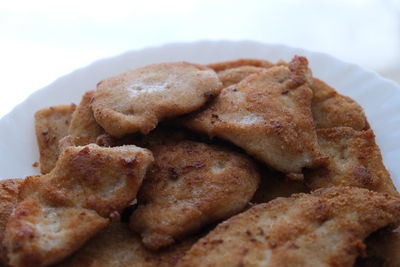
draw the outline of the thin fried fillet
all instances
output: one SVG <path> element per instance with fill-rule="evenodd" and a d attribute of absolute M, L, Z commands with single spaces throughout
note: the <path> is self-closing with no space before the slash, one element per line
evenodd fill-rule
<path fill-rule="evenodd" d="M 365 189 L 348 187 L 334 187 L 326 189 L 321 189 L 309 194 L 296 194 L 289 198 L 279 198 L 266 204 L 260 204 L 222 223 L 204 238 L 200 239 L 182 259 L 177 266 L 320 266 L 352 266 L 357 256 L 363 253 L 365 246 L 362 241 L 366 237 L 372 232 L 397 221 L 400 214 L 400 199 L 389 195 L 370 191 Z"/>
<path fill-rule="evenodd" d="M 220 80 L 222 81 L 223 87 L 227 87 L 231 85 L 239 82 L 248 76 L 255 73 L 274 66 L 272 63 L 265 61 L 261 60 L 249 59 L 237 59 L 239 60 L 209 64 L 208 66 L 216 71 Z"/>
<path fill-rule="evenodd" d="M 314 119 L 315 128 L 329 128 L 345 126 L 347 127 L 351 127 L 356 130 L 365 130 L 370 128 L 362 108 L 360 105 L 350 98 L 339 94 L 331 87 L 324 82 L 314 77 L 311 89 L 313 90 L 314 96 L 312 102 L 312 111 Z"/>
<path fill-rule="evenodd" d="M 318 129 L 317 132 L 319 143 L 324 152 L 330 157 L 330 163 L 325 167 L 309 171 L 305 174 L 307 185 L 312 189 L 323 188 L 331 186 L 354 186 L 366 188 L 375 191 L 393 194 L 397 194 L 397 191 L 392 181 L 389 173 L 383 164 L 380 150 L 375 141 L 375 137 L 372 130 L 361 131 L 357 131 L 349 127 L 338 127 L 327 129 Z"/>
<path fill-rule="evenodd" d="M 324 152 L 329 155 L 331 159 L 329 164 L 325 167 L 307 172 L 305 176 L 308 186 L 313 189 L 339 185 L 348 185 L 367 188 L 375 191 L 388 193 L 394 195 L 398 194 L 390 175 L 383 164 L 380 150 L 375 141 L 375 137 L 372 130 L 358 131 L 348 127 L 338 127 L 329 129 L 318 129 L 317 132 L 320 145 Z M 400 259 L 398 251 L 396 248 L 400 248 L 400 234 L 390 231 L 383 231 L 376 235 L 367 242 L 368 249 L 367 251 L 368 257 L 359 261 L 357 266 L 377 266 L 377 261 L 387 266 L 400 266 Z"/>
<path fill-rule="evenodd" d="M 141 234 L 143 243 L 147 248 L 156 249 L 166 246 L 212 222 L 227 218 L 242 211 L 252 197 L 258 186 L 260 178 L 256 168 L 250 159 L 245 156 L 221 147 L 208 145 L 203 143 L 188 141 L 180 141 L 182 142 L 153 146 L 149 146 L 155 157 L 155 164 L 149 171 L 138 195 L 138 207 L 131 216 L 130 221 L 131 229 Z"/>
<path fill-rule="evenodd" d="M 314 119 L 315 128 L 328 128 L 344 126 L 351 127 L 357 130 L 365 130 L 370 128 L 361 106 L 352 99 L 342 95 L 337 92 L 329 85 L 317 78 L 313 78 L 311 88 L 313 90 L 312 111 Z M 225 88 L 226 87 L 235 84 L 252 74 L 273 66 L 280 65 L 289 65 L 285 62 L 281 61 L 275 64 L 264 61 L 244 59 L 212 64 L 207 65 L 216 71 Z"/>
<path fill-rule="evenodd" d="M 218 94 L 220 90 L 221 84 L 215 72 L 207 67 L 184 62 L 177 63 L 163 63 L 150 65 L 127 72 L 104 80 L 99 83 L 97 88 L 91 105 L 97 122 L 104 128 L 107 133 L 119 137 L 123 136 L 129 133 L 139 132 L 146 134 L 155 128 L 158 122 L 163 119 L 191 112 L 199 108 L 206 103 L 209 98 Z"/>
<path fill-rule="evenodd" d="M 302 178 L 301 170 L 305 167 L 314 167 L 324 163 L 326 159 L 318 146 L 316 133 L 313 124 L 311 109 L 312 92 L 309 86 L 310 73 L 307 59 L 302 57 L 295 57 L 288 66 L 282 66 L 273 67 L 249 76 L 237 84 L 223 89 L 220 94 L 207 108 L 183 120 L 183 124 L 193 130 L 205 133 L 211 136 L 217 136 L 228 140 L 239 146 L 271 167 L 298 179 Z"/>
<path fill-rule="evenodd" d="M 55 266 L 60 267 L 129 267 L 133 266 L 140 267 L 174 267 L 176 263 L 185 253 L 197 239 L 193 237 L 171 246 L 166 249 L 155 252 L 147 250 L 141 243 L 140 237 L 128 229 L 128 226 L 122 223 L 111 223 L 110 225 L 89 241 L 80 249 L 74 254 L 61 263 Z"/>
<path fill-rule="evenodd" d="M 7 260 L 7 254 L 5 248 L 1 245 L 3 240 L 6 226 L 9 217 L 12 211 L 17 203 L 19 188 L 20 185 L 23 180 L 21 179 L 7 179 L 0 181 L 0 265 L 6 265 L 8 261 Z"/>
<path fill-rule="evenodd" d="M 65 105 L 61 106 L 57 106 L 41 109 L 35 113 L 35 129 L 40 155 L 40 169 L 41 173 L 45 174 L 51 171 L 55 165 L 60 152 L 58 145 L 59 140 L 68 135 L 68 129 L 71 119 L 72 114 L 75 109 L 76 105 Z"/>
<path fill-rule="evenodd" d="M 149 151 L 135 146 L 126 146 L 115 148 L 103 148 L 92 144 L 82 147 L 68 147 L 62 153 L 55 167 L 49 174 L 45 175 L 26 178 L 20 188 L 19 197 L 19 202 L 10 217 L 6 229 L 3 243 L 7 249 L 8 257 L 12 266 L 45 266 L 56 263 L 76 250 L 87 240 L 109 224 L 109 218 L 118 217 L 123 208 L 127 207 L 135 197 L 147 169 L 153 158 Z"/>
<path fill-rule="evenodd" d="M 71 122 L 68 130 L 68 134 L 72 137 L 73 143 L 78 146 L 86 145 L 92 143 L 96 143 L 96 140 L 99 135 L 104 134 L 104 130 L 97 122 L 94 117 L 90 104 L 94 95 L 95 91 L 89 91 L 84 94 L 80 103 L 77 107 L 72 116 Z"/>
<path fill-rule="evenodd" d="M 259 72 L 266 69 L 262 68 L 253 66 L 240 66 L 238 67 L 231 68 L 218 72 L 217 74 L 222 83 L 224 88 L 238 83 L 245 78 L 250 75 Z"/>

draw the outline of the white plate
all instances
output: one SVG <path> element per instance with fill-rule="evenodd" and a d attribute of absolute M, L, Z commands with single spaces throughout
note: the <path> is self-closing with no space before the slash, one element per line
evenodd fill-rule
<path fill-rule="evenodd" d="M 394 82 L 384 79 L 375 73 L 353 64 L 346 63 L 328 55 L 282 45 L 265 44 L 247 41 L 236 42 L 224 41 L 215 42 L 211 41 L 204 41 L 200 42 L 172 44 L 130 52 L 114 57 L 100 60 L 84 68 L 75 71 L 70 74 L 60 78 L 48 86 L 35 92 L 25 101 L 16 107 L 8 114 L 0 120 L 0 178 L 22 177 L 37 174 L 39 169 L 32 167 L 32 163 L 39 160 L 33 126 L 33 115 L 36 110 L 47 106 L 74 103 L 78 103 L 83 92 L 94 89 L 98 81 L 129 69 L 152 63 L 174 61 L 185 61 L 201 63 L 207 63 L 246 57 L 264 59 L 274 62 L 280 59 L 289 60 L 294 55 L 303 55 L 309 59 L 314 76 L 326 81 L 341 93 L 351 97 L 363 106 L 369 121 L 376 134 L 378 143 L 382 151 L 384 161 L 398 187 L 400 186 L 400 86 Z"/>

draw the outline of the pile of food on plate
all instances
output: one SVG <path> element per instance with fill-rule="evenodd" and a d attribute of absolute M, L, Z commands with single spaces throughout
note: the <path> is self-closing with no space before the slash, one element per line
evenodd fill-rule
<path fill-rule="evenodd" d="M 362 108 L 353 100 L 338 93 L 323 81 L 313 77 L 306 58 L 296 56 L 289 62 L 280 61 L 274 64 L 267 61 L 247 59 L 204 65 L 183 62 L 154 64 L 135 69 L 100 81 L 96 89 L 85 93 L 79 105 L 54 106 L 37 111 L 35 115 L 36 134 L 40 152 L 40 175 L 0 181 L 0 238 L 2 242 L 0 260 L 4 266 L 309 266 L 400 266 L 400 197 L 382 161 L 381 153 Z"/>

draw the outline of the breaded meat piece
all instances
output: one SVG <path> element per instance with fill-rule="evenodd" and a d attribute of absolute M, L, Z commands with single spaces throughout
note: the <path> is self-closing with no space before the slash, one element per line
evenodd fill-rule
<path fill-rule="evenodd" d="M 307 185 L 313 189 L 332 186 L 343 185 L 348 185 L 367 188 L 375 191 L 398 195 L 390 175 L 383 164 L 380 150 L 375 141 L 375 137 L 372 130 L 361 131 L 357 131 L 349 127 L 338 127 L 327 129 L 318 129 L 317 132 L 320 145 L 324 152 L 330 156 L 330 164 L 315 170 L 307 171 L 305 174 Z M 384 231 L 379 234 L 369 239 L 368 243 L 367 257 L 358 261 L 356 266 L 377 266 L 379 260 L 383 266 L 400 266 L 400 259 L 398 256 L 398 250 L 392 248 L 394 247 L 400 248 L 400 237 L 396 232 L 388 231 Z"/>
<path fill-rule="evenodd" d="M 121 223 L 112 223 L 88 242 L 74 254 L 61 263 L 55 266 L 60 267 L 123 267 L 170 267 L 175 266 L 177 262 L 185 253 L 197 239 L 193 237 L 162 250 L 155 252 L 146 249 L 142 244 L 138 235 L 129 230 L 128 225 Z"/>
<path fill-rule="evenodd" d="M 272 171 L 266 170 L 262 170 L 262 177 L 260 185 L 253 197 L 251 203 L 255 204 L 268 202 L 276 198 L 281 197 L 289 197 L 295 193 L 307 193 L 310 191 L 302 181 L 295 181 L 287 178 L 284 174 Z"/>
<path fill-rule="evenodd" d="M 94 95 L 95 91 L 89 91 L 84 94 L 80 103 L 77 107 L 72 116 L 71 122 L 68 130 L 68 134 L 72 137 L 73 143 L 78 146 L 81 146 L 96 142 L 97 137 L 104 133 L 103 129 L 97 122 L 94 117 L 90 104 Z"/>
<path fill-rule="evenodd" d="M 315 128 L 328 128 L 344 126 L 351 127 L 357 130 L 365 130 L 370 128 L 363 110 L 361 106 L 352 99 L 337 92 L 329 85 L 317 78 L 313 78 L 311 88 L 314 94 L 312 102 L 312 111 L 314 119 Z M 239 82 L 248 76 L 264 69 L 279 65 L 284 66 L 289 64 L 283 61 L 273 64 L 265 61 L 244 59 L 212 64 L 207 65 L 216 71 L 223 84 L 223 88 Z"/>
<path fill-rule="evenodd" d="M 221 71 L 217 73 L 222 83 L 224 88 L 238 83 L 245 78 L 250 75 L 261 71 L 265 70 L 265 68 L 263 68 L 252 66 L 241 66 L 239 67 L 231 68 L 224 70 Z"/>
<path fill-rule="evenodd" d="M 163 63 L 150 65 L 133 70 L 101 81 L 98 85 L 91 105 L 97 122 L 104 128 L 106 132 L 117 137 L 121 137 L 130 133 L 140 132 L 146 134 L 155 128 L 158 122 L 164 119 L 191 112 L 201 107 L 212 97 L 218 94 L 221 88 L 221 83 L 214 71 L 204 66 L 183 62 L 177 63 Z"/>
<path fill-rule="evenodd" d="M 75 105 L 65 105 L 61 106 L 57 106 L 41 109 L 35 113 L 35 129 L 40 155 L 40 170 L 43 175 L 51 171 L 54 167 L 60 153 L 58 144 L 60 140 L 68 134 L 68 129 L 71 119 L 72 114 L 76 107 Z"/>
<path fill-rule="evenodd" d="M 9 217 L 17 202 L 18 197 L 19 187 L 23 180 L 21 179 L 7 179 L 5 180 L 0 180 L 0 265 L 7 265 L 7 253 L 4 247 L 1 245 L 3 240 L 6 226 Z"/>
<path fill-rule="evenodd" d="M 312 102 L 312 111 L 314 119 L 315 128 L 329 128 L 345 126 L 347 127 L 351 127 L 356 130 L 365 130 L 370 128 L 363 110 L 360 105 L 350 98 L 339 94 L 331 87 L 324 82 L 314 77 L 311 88 L 313 90 L 314 96 Z"/>
<path fill-rule="evenodd" d="M 130 221 L 131 229 L 141 234 L 143 243 L 147 248 L 155 250 L 167 246 L 210 223 L 227 218 L 242 211 L 251 199 L 259 184 L 260 177 L 255 166 L 250 159 L 244 155 L 216 146 L 211 146 L 203 143 L 188 141 L 183 141 L 176 143 L 153 146 L 149 147 L 155 156 L 155 163 L 148 173 L 138 195 L 138 207 L 131 216 Z"/>
<path fill-rule="evenodd" d="M 357 256 L 363 254 L 365 247 L 363 241 L 371 232 L 396 222 L 400 214 L 400 198 L 389 195 L 370 191 L 366 189 L 351 187 L 333 187 L 317 190 L 310 194 L 296 194 L 289 198 L 279 198 L 265 204 L 259 204 L 245 212 L 231 218 L 217 226 L 213 231 L 193 245 L 177 266 L 321 266 L 352 266 Z"/>
<path fill-rule="evenodd" d="M 328 165 L 317 169 L 305 172 L 306 182 L 311 189 L 323 188 L 331 186 L 354 186 L 366 188 L 375 191 L 393 194 L 397 194 L 397 191 L 392 181 L 389 173 L 383 164 L 380 150 L 376 143 L 374 134 L 371 130 L 361 131 L 357 131 L 349 127 L 338 127 L 327 129 L 318 129 L 317 132 L 319 143 L 324 152 L 330 157 L 330 161 Z"/>
<path fill-rule="evenodd" d="M 249 76 L 237 84 L 223 89 L 218 97 L 204 110 L 194 114 L 182 120 L 182 124 L 195 131 L 206 133 L 211 137 L 216 136 L 227 139 L 276 170 L 283 172 L 293 179 L 302 179 L 301 171 L 305 167 L 315 167 L 324 163 L 326 158 L 319 148 L 311 111 L 312 92 L 309 86 L 310 74 L 307 59 L 303 57 L 296 57 L 290 62 L 289 67 L 283 66 L 273 67 Z"/>
<path fill-rule="evenodd" d="M 11 266 L 47 266 L 61 260 L 76 250 L 87 240 L 109 224 L 109 218 L 118 219 L 120 212 L 134 200 L 148 167 L 152 163 L 153 159 L 150 151 L 134 146 L 126 146 L 114 148 L 104 148 L 91 144 L 83 147 L 67 147 L 62 153 L 55 167 L 49 174 L 45 175 L 26 178 L 20 187 L 19 201 L 9 219 L 6 229 L 3 243 L 6 248 Z"/>
<path fill-rule="evenodd" d="M 209 64 L 208 66 L 216 71 L 223 85 L 223 87 L 227 87 L 231 85 L 239 82 L 248 76 L 255 73 L 274 66 L 273 64 L 267 61 L 252 59 L 239 59 L 237 60 L 217 63 Z"/>

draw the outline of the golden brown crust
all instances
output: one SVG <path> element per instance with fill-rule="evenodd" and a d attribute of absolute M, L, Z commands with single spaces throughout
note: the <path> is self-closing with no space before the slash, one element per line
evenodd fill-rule
<path fill-rule="evenodd" d="M 183 124 L 193 130 L 206 133 L 210 136 L 217 136 L 228 140 L 241 147 L 249 153 L 275 169 L 295 177 L 301 178 L 301 172 L 303 167 L 314 167 L 324 163 L 326 159 L 318 146 L 316 133 L 313 124 L 311 109 L 312 92 L 308 85 L 309 71 L 306 58 L 295 57 L 288 66 L 276 66 L 251 75 L 237 84 L 223 89 L 218 97 L 205 109 L 185 119 Z"/>
<path fill-rule="evenodd" d="M 357 131 L 349 127 L 339 127 L 327 129 L 317 129 L 319 143 L 323 151 L 330 157 L 330 161 L 328 165 L 315 170 L 311 170 L 305 174 L 306 179 L 308 186 L 312 189 L 322 188 L 332 186 L 354 186 L 366 188 L 375 191 L 393 194 L 397 194 L 397 191 L 382 161 L 381 153 L 379 148 L 375 142 L 375 137 L 372 130 L 362 131 Z"/>
<path fill-rule="evenodd" d="M 375 137 L 372 130 L 361 131 L 357 131 L 349 127 L 338 127 L 327 129 L 318 129 L 317 132 L 320 146 L 323 150 L 330 158 L 330 163 L 325 167 L 307 172 L 305 175 L 307 183 L 313 189 L 332 186 L 343 185 L 348 185 L 367 188 L 375 191 L 398 195 L 398 193 L 388 172 L 383 164 L 380 150 L 375 141 Z M 398 255 L 398 247 L 400 250 L 400 235 L 389 230 L 373 236 L 367 243 L 367 258 L 361 259 L 357 262 L 357 266 L 375 266 L 379 263 L 385 264 L 382 266 L 398 266 L 400 262 Z"/>
<path fill-rule="evenodd" d="M 172 244 L 176 240 L 188 235 L 210 223 L 227 218 L 242 211 L 252 197 L 258 186 L 260 178 L 255 165 L 245 156 L 221 147 L 208 145 L 201 143 L 189 141 L 182 141 L 163 145 L 149 146 L 155 157 L 155 163 L 148 173 L 138 196 L 138 207 L 130 218 L 130 227 L 141 234 L 143 243 L 147 248 L 156 249 Z"/>
<path fill-rule="evenodd" d="M 365 130 L 370 128 L 362 108 L 360 105 L 350 98 L 339 94 L 331 87 L 324 82 L 314 77 L 311 88 L 314 94 L 312 102 L 312 110 L 314 118 L 314 123 L 316 128 L 329 128 L 345 126 L 347 127 L 351 127 L 356 130 Z"/>
<path fill-rule="evenodd" d="M 328 128 L 344 126 L 351 127 L 357 130 L 365 130 L 370 128 L 361 106 L 352 99 L 337 93 L 334 89 L 324 82 L 317 78 L 313 78 L 311 88 L 314 94 L 312 102 L 312 111 L 314 119 L 315 128 Z M 238 83 L 246 77 L 267 68 L 274 66 L 289 66 L 289 64 L 283 61 L 273 64 L 264 61 L 247 59 L 238 59 L 240 60 L 211 64 L 207 65 L 216 71 L 225 88 L 226 87 Z"/>
<path fill-rule="evenodd" d="M 332 187 L 327 189 L 321 189 L 309 194 L 297 194 L 289 198 L 278 198 L 266 204 L 260 204 L 222 223 L 206 236 L 198 241 L 187 253 L 177 265 L 181 267 L 186 266 L 352 266 L 357 256 L 363 253 L 365 246 L 361 241 L 370 233 L 389 224 L 397 222 L 400 211 L 400 199 L 389 195 L 352 187 Z"/>
<path fill-rule="evenodd" d="M 6 265 L 8 261 L 7 258 L 7 254 L 5 249 L 2 245 L 5 230 L 8 219 L 17 202 L 18 197 L 19 187 L 23 180 L 21 179 L 7 179 L 0 181 L 0 265 Z"/>
<path fill-rule="evenodd" d="M 60 152 L 58 145 L 59 140 L 68 135 L 68 129 L 73 111 L 75 110 L 75 105 L 64 105 L 62 106 L 57 106 L 41 109 L 35 113 L 35 129 L 40 155 L 40 167 L 41 173 L 45 174 L 51 171 L 55 165 Z"/>
<path fill-rule="evenodd" d="M 266 69 L 263 68 L 251 66 L 241 66 L 237 67 L 231 68 L 224 70 L 223 70 L 217 73 L 219 78 L 220 79 L 222 83 L 224 88 L 238 83 L 245 78 L 250 75 L 261 71 Z"/>
<path fill-rule="evenodd" d="M 120 223 L 111 223 L 108 227 L 99 233 L 79 250 L 64 261 L 56 266 L 59 267 L 107 267 L 111 266 L 116 267 L 128 267 L 132 266 L 143 267 L 174 267 L 176 263 L 185 253 L 198 238 L 190 238 L 165 249 L 155 252 L 149 251 L 141 244 L 140 237 L 136 234 L 129 230 L 127 225 Z"/>
<path fill-rule="evenodd" d="M 89 91 L 84 94 L 80 103 L 77 107 L 72 115 L 71 123 L 68 130 L 68 134 L 73 138 L 73 143 L 78 146 L 86 145 L 92 143 L 96 143 L 96 140 L 99 135 L 104 134 L 104 131 L 94 118 L 92 110 L 90 104 L 95 93 L 95 91 Z"/>
<path fill-rule="evenodd" d="M 200 65 L 191 64 L 184 62 L 179 63 L 165 63 L 150 65 L 127 72 L 104 80 L 98 84 L 92 104 L 94 115 L 98 123 L 104 128 L 106 132 L 117 137 L 121 137 L 129 133 L 139 132 L 146 134 L 155 128 L 158 122 L 163 119 L 191 112 L 199 108 L 206 103 L 209 98 L 219 94 L 221 83 L 213 70 Z"/>
<path fill-rule="evenodd" d="M 238 60 L 222 62 L 210 64 L 208 66 L 216 71 L 220 80 L 222 81 L 223 87 L 227 87 L 231 85 L 239 82 L 248 76 L 255 73 L 274 66 L 273 64 L 267 61 L 262 60 L 250 59 L 238 59 Z"/>
<path fill-rule="evenodd" d="M 107 226 L 109 217 L 118 217 L 123 208 L 127 207 L 135 197 L 147 169 L 153 158 L 149 151 L 135 146 L 126 146 L 115 148 L 103 148 L 93 144 L 82 147 L 68 147 L 62 153 L 55 167 L 49 174 L 45 175 L 26 178 L 20 187 L 19 202 L 10 216 L 6 229 L 3 243 L 7 249 L 8 257 L 12 266 L 46 266 L 59 261 L 73 252 L 78 248 L 88 239 L 102 229 Z"/>

